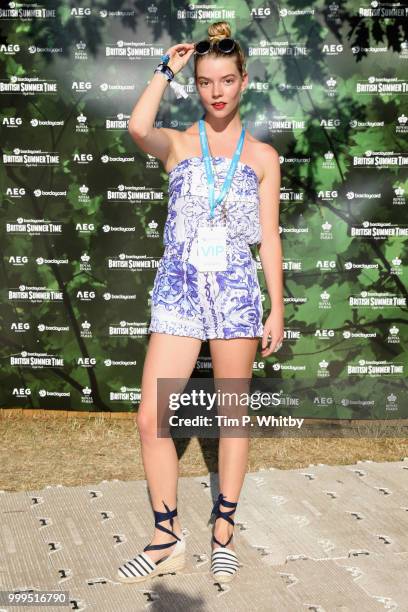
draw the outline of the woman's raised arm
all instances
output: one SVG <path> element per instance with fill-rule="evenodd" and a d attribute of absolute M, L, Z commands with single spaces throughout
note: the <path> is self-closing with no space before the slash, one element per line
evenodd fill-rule
<path fill-rule="evenodd" d="M 172 143 L 172 133 L 178 131 L 170 128 L 155 128 L 154 124 L 163 95 L 168 83 L 167 79 L 161 74 L 155 73 L 147 86 L 142 93 L 132 111 L 129 121 L 128 130 L 136 144 L 145 152 L 159 159 L 164 163 L 168 159 Z M 170 57 L 167 65 L 169 66 L 175 75 L 186 65 L 194 50 L 194 45 L 191 43 L 181 43 L 169 48 L 167 53 Z"/>

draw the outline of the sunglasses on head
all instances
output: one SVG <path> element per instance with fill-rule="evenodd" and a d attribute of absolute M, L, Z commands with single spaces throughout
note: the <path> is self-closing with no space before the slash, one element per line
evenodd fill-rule
<path fill-rule="evenodd" d="M 209 52 L 212 47 L 217 48 L 221 52 L 226 54 L 231 53 L 234 49 L 236 45 L 235 41 L 231 38 L 226 37 L 216 41 L 202 40 L 195 44 L 195 53 L 199 55 L 203 55 Z"/>

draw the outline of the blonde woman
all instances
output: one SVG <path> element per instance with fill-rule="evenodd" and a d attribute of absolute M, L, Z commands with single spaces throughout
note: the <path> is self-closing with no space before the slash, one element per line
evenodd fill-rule
<path fill-rule="evenodd" d="M 280 348 L 284 335 L 282 257 L 279 229 L 280 166 L 278 153 L 273 147 L 254 138 L 241 123 L 239 110 L 241 96 L 248 84 L 244 55 L 227 22 L 216 22 L 208 27 L 208 39 L 193 43 L 183 43 L 170 47 L 133 110 L 128 129 L 141 150 L 160 159 L 169 175 L 168 213 L 164 231 L 164 253 L 159 263 L 152 293 L 152 315 L 149 329 L 150 335 L 142 378 L 142 396 L 136 420 L 140 436 L 143 461 L 155 517 L 155 531 L 149 546 L 118 568 L 117 579 L 123 582 L 139 582 L 163 572 L 180 570 L 184 566 L 186 544 L 177 514 L 178 457 L 172 437 L 157 438 L 157 378 L 188 380 L 194 368 L 203 340 L 209 340 L 214 379 L 251 379 L 259 338 L 263 338 L 261 354 L 264 358 Z M 216 581 L 228 581 L 236 574 L 239 564 L 233 542 L 234 516 L 246 471 L 249 443 L 248 437 L 225 437 L 219 439 L 219 476 L 220 492 L 212 510 L 215 518 L 212 540 L 211 571 Z M 195 85 L 204 111 L 203 116 L 184 131 L 153 126 L 166 87 L 187 63 L 194 54 Z M 272 307 L 271 312 L 263 325 L 263 311 L 256 264 L 248 247 L 257 243 Z"/>

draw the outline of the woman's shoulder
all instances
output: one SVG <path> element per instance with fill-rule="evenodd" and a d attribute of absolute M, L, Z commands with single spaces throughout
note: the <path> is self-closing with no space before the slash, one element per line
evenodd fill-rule
<path fill-rule="evenodd" d="M 254 151 L 260 156 L 266 155 L 270 160 L 279 157 L 279 154 L 275 147 L 272 145 L 263 141 L 261 141 L 254 137 L 251 133 L 247 131 L 248 136 L 248 140 L 253 147 Z"/>
<path fill-rule="evenodd" d="M 268 143 L 261 141 L 256 138 L 248 131 L 248 142 L 250 145 L 250 149 L 248 150 L 249 156 L 252 161 L 252 166 L 254 167 L 259 164 L 259 173 L 262 177 L 260 181 L 261 183 L 273 164 L 278 163 L 279 165 L 279 154 L 275 147 Z"/>

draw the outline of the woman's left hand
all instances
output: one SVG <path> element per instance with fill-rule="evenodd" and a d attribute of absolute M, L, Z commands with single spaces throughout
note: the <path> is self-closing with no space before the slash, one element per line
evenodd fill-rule
<path fill-rule="evenodd" d="M 275 310 L 273 308 L 264 325 L 264 330 L 262 340 L 262 348 L 261 353 L 262 357 L 267 357 L 281 347 L 284 336 L 284 318 L 283 311 Z M 270 345 L 268 348 L 268 337 L 270 335 Z"/>

